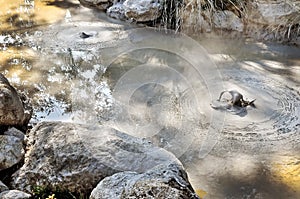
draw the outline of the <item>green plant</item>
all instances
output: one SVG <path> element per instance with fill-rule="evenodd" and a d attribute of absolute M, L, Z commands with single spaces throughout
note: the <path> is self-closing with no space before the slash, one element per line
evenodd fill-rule
<path fill-rule="evenodd" d="M 33 199 L 85 199 L 89 198 L 86 194 L 80 193 L 73 193 L 67 190 L 63 190 L 56 187 L 38 186 L 34 186 L 32 190 Z"/>

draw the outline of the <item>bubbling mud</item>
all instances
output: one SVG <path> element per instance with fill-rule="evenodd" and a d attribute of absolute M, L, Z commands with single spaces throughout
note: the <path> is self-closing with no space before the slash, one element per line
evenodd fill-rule
<path fill-rule="evenodd" d="M 230 187 L 239 188 L 240 185 L 233 185 L 226 179 L 223 184 L 229 187 L 226 193 L 221 193 L 216 184 L 229 171 L 222 169 L 224 165 L 233 169 L 232 173 L 241 175 L 246 172 L 252 178 L 252 171 L 259 172 L 272 164 L 279 153 L 299 159 L 300 147 L 299 127 L 300 122 L 299 65 L 299 48 L 287 46 L 272 47 L 272 44 L 247 43 L 242 40 L 229 45 L 230 41 L 225 41 L 212 39 L 197 41 L 182 35 L 174 35 L 167 32 L 163 33 L 152 29 L 135 30 L 136 27 L 130 27 L 102 22 L 70 21 L 35 30 L 20 42 L 30 57 L 25 54 L 18 56 L 9 48 L 7 52 L 13 52 L 0 63 L 3 71 L 20 90 L 24 89 L 32 98 L 35 109 L 34 123 L 45 120 L 59 120 L 94 124 L 99 123 L 112 126 L 134 136 L 142 137 L 174 153 L 183 163 L 188 170 L 195 188 L 202 188 L 209 192 L 207 198 L 212 198 L 230 196 Z M 250 106 L 237 108 L 232 106 L 229 110 L 231 114 L 211 108 L 210 104 L 223 90 L 237 90 L 249 100 L 256 99 L 255 108 Z M 241 192 L 242 198 L 249 192 L 247 187 Z M 224 102 L 220 101 L 215 106 L 225 106 Z M 84 139 L 85 144 L 89 147 L 89 139 Z M 257 166 L 263 163 L 263 169 Z M 230 49 L 230 45 L 238 49 Z M 243 165 L 242 170 L 238 165 Z"/>

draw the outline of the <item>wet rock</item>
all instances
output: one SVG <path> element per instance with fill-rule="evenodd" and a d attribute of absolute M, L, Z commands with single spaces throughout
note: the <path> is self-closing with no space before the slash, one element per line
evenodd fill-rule
<path fill-rule="evenodd" d="M 17 129 L 13 127 L 11 128 L 9 128 L 6 132 L 5 130 L 4 135 L 13 136 L 17 138 L 18 138 L 23 141 L 25 137 L 24 133 Z"/>
<path fill-rule="evenodd" d="M 20 190 L 26 190 L 30 191 L 33 185 L 39 184 L 40 186 L 44 186 L 67 190 L 72 192 L 89 193 L 97 184 L 102 179 L 115 173 L 125 171 L 144 172 L 157 165 L 171 162 L 180 163 L 175 156 L 163 149 L 154 146 L 146 140 L 133 137 L 108 127 L 100 126 L 83 125 L 71 123 L 51 122 L 42 122 L 30 131 L 27 143 L 27 148 L 25 158 L 25 164 L 13 176 L 14 181 L 12 183 L 13 187 Z"/>
<path fill-rule="evenodd" d="M 213 13 L 213 15 L 212 20 L 215 28 L 221 29 L 225 29 L 231 31 L 235 31 L 242 32 L 244 26 L 240 18 L 232 12 L 227 10 L 223 11 L 217 11 Z"/>
<path fill-rule="evenodd" d="M 6 78 L 1 73 L 0 76 L 0 125 L 7 126 L 26 126 L 28 123 L 31 117 L 32 111 L 30 107 L 29 102 L 24 94 L 23 93 L 20 97 L 16 90 L 10 84 Z"/>
<path fill-rule="evenodd" d="M 4 191 L 5 191 L 9 190 L 7 186 L 1 181 L 0 182 L 0 193 Z"/>
<path fill-rule="evenodd" d="M 23 140 L 19 138 L 12 136 L 4 135 L 0 135 L 0 170 L 3 170 L 9 168 L 18 163 L 22 160 L 24 153 L 23 144 Z"/>
<path fill-rule="evenodd" d="M 161 16 L 164 2 L 164 0 L 126 0 L 123 5 L 124 5 L 125 12 L 125 16 L 130 19 L 133 19 L 138 22 L 143 22 L 155 20 Z"/>
<path fill-rule="evenodd" d="M 31 195 L 21 191 L 17 190 L 10 190 L 6 191 L 0 193 L 0 198 L 3 199 L 26 199 L 31 197 Z"/>
<path fill-rule="evenodd" d="M 79 1 L 83 6 L 92 7 L 94 8 L 95 7 L 101 10 L 105 10 L 113 4 L 114 0 L 79 0 Z"/>
<path fill-rule="evenodd" d="M 188 181 L 188 178 L 186 173 L 182 167 L 176 164 L 171 164 L 169 165 L 159 165 L 141 174 L 134 172 L 127 171 L 115 174 L 102 180 L 92 192 L 90 198 L 91 199 L 108 199 L 115 198 L 113 199 L 130 198 L 161 198 L 188 199 L 195 199 L 199 198 L 195 193 L 191 185 Z"/>

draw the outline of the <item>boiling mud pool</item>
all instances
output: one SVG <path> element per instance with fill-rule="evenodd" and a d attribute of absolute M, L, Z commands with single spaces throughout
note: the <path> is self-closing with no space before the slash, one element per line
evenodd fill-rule
<path fill-rule="evenodd" d="M 95 18 L 74 2 L 71 7 L 51 2 L 47 5 L 40 1 L 24 13 L 23 3 L 6 4 L 19 15 L 28 16 L 28 21 L 23 20 L 27 17 L 12 18 L 13 14 L 1 12 L 2 22 L 7 32 L 2 31 L 1 40 L 1 70 L 18 89 L 29 94 L 36 111 L 32 123 L 45 120 L 54 120 L 109 125 L 135 136 L 147 138 L 155 144 L 173 152 L 183 163 L 189 174 L 190 179 L 198 194 L 206 198 L 300 198 L 300 135 L 299 131 L 300 103 L 299 87 L 300 71 L 300 51 L 297 47 L 274 44 L 257 43 L 241 40 L 226 40 L 218 38 L 195 39 L 149 29 L 137 29 L 119 24 L 114 24 L 103 21 L 91 23 L 87 21 Z M 214 110 L 210 106 L 223 90 L 239 90 L 248 100 L 255 99 L 256 108 L 248 107 L 241 113 Z M 38 11 L 43 9 L 55 9 L 58 18 L 46 17 L 40 23 Z M 57 25 L 39 27 L 35 25 L 60 21 Z M 80 37 L 82 31 L 93 36 L 86 39 Z"/>

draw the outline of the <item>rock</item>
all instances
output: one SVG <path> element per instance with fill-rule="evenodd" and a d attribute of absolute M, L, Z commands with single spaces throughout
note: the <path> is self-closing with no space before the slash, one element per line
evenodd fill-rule
<path fill-rule="evenodd" d="M 13 136 L 17 138 L 18 138 L 23 141 L 25 137 L 24 133 L 17 129 L 13 127 L 11 128 L 9 128 L 6 132 L 5 130 L 4 135 Z"/>
<path fill-rule="evenodd" d="M 26 199 L 31 197 L 31 195 L 21 191 L 17 190 L 10 190 L 6 191 L 0 193 L 0 198 L 3 199 Z"/>
<path fill-rule="evenodd" d="M 127 171 L 115 174 L 102 180 L 92 192 L 90 198 L 91 199 L 108 199 L 115 198 L 113 199 L 130 198 L 166 198 L 183 199 L 195 199 L 199 198 L 195 193 L 191 185 L 188 180 L 187 175 L 183 168 L 179 165 L 175 164 L 171 164 L 169 165 L 159 165 L 141 174 L 134 172 Z"/>
<path fill-rule="evenodd" d="M 22 160 L 24 153 L 23 144 L 23 140 L 13 136 L 4 135 L 0 135 L 0 170 L 3 170 L 9 168 L 14 165 L 18 163 Z"/>
<path fill-rule="evenodd" d="M 147 141 L 143 139 L 133 137 L 109 127 L 84 125 L 71 123 L 51 122 L 42 122 L 29 132 L 27 143 L 27 148 L 25 156 L 25 163 L 12 177 L 13 180 L 12 185 L 17 189 L 30 191 L 33 185 L 37 185 L 67 190 L 73 192 L 88 193 L 95 187 L 100 180 L 115 173 L 125 171 L 144 172 L 159 164 L 166 164 L 171 162 L 180 163 L 173 154 L 153 145 Z"/>
<path fill-rule="evenodd" d="M 121 20 L 125 20 L 127 19 L 125 15 L 125 10 L 123 4 L 124 3 L 117 3 L 107 9 L 107 14 L 109 17 Z"/>
<path fill-rule="evenodd" d="M 29 106 L 27 101 L 24 99 L 26 101 L 22 101 L 19 95 L 16 90 L 12 87 L 6 78 L 1 73 L 0 76 L 0 127 L 1 125 L 8 126 L 26 126 L 30 120 L 32 111 Z M 23 98 L 26 96 L 22 95 L 22 99 Z M 26 110 L 25 108 L 26 105 Z"/>
<path fill-rule="evenodd" d="M 227 10 L 223 10 L 225 11 L 217 11 L 213 13 L 212 21 L 214 25 L 215 28 L 224 29 L 231 31 L 235 31 L 242 32 L 244 27 L 243 23 L 239 17 L 232 12 Z"/>
<path fill-rule="evenodd" d="M 7 186 L 1 181 L 0 182 L 0 193 L 4 191 L 5 191 L 9 190 Z"/>
<path fill-rule="evenodd" d="M 90 7 L 94 8 L 95 7 L 101 10 L 105 10 L 112 5 L 114 0 L 79 0 L 80 3 L 84 6 Z"/>
<path fill-rule="evenodd" d="M 286 17 L 293 13 L 293 12 L 297 12 L 297 8 L 290 3 L 291 2 L 275 1 L 272 2 L 268 1 L 257 1 L 256 4 L 257 9 L 261 16 L 261 17 L 253 19 L 254 20 L 259 20 L 260 22 L 264 22 L 268 24 L 278 24 L 278 25 L 287 23 L 286 22 Z"/>
<path fill-rule="evenodd" d="M 164 2 L 164 0 L 126 0 L 123 5 L 124 5 L 125 12 L 125 16 L 130 19 L 133 19 L 138 22 L 143 22 L 155 20 L 161 16 Z"/>
<path fill-rule="evenodd" d="M 30 99 L 25 93 L 21 92 L 18 93 L 23 105 L 24 111 L 23 127 L 26 127 L 29 122 L 31 118 L 33 113 L 33 109 L 31 104 Z"/>
<path fill-rule="evenodd" d="M 274 1 L 260 0 L 258 1 L 250 1 L 247 7 L 246 22 L 246 32 L 248 36 L 253 37 L 259 39 L 267 40 L 288 41 L 295 42 L 299 36 L 299 32 L 297 27 L 299 27 L 300 13 L 299 9 L 300 2 L 296 0 L 284 1 Z"/>

